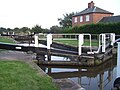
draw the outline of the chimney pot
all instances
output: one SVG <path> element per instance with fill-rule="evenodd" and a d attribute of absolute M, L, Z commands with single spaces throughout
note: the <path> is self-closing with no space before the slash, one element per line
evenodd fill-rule
<path fill-rule="evenodd" d="M 94 2 L 92 0 L 89 4 L 88 2 L 88 8 L 90 8 L 94 7 Z"/>

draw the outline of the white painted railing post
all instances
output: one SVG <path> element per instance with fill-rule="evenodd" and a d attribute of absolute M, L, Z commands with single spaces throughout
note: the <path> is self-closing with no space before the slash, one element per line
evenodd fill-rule
<path fill-rule="evenodd" d="M 110 35 L 111 43 L 112 47 L 113 46 L 115 42 L 115 35 L 116 34 L 112 33 Z"/>
<path fill-rule="evenodd" d="M 120 77 L 120 42 L 116 42 L 118 43 L 117 56 L 117 77 L 116 78 Z"/>
<path fill-rule="evenodd" d="M 47 37 L 47 49 L 50 49 L 50 45 L 52 44 L 52 34 L 48 34 Z"/>
<path fill-rule="evenodd" d="M 35 47 L 39 47 L 38 39 L 38 35 L 36 33 L 34 37 L 35 39 Z"/>
<path fill-rule="evenodd" d="M 102 34 L 102 52 L 105 52 L 106 44 L 106 35 L 104 34 Z"/>
<path fill-rule="evenodd" d="M 12 32 L 12 35 L 15 35 L 15 32 Z"/>
<path fill-rule="evenodd" d="M 78 39 L 79 37 L 78 41 L 79 39 L 79 43 L 78 54 L 81 55 L 82 53 L 82 46 L 84 42 L 84 35 L 83 34 L 79 34 L 79 35 Z"/>
<path fill-rule="evenodd" d="M 91 40 L 92 40 L 91 35 L 92 34 L 87 34 L 89 35 L 90 43 L 90 52 L 92 52 Z"/>
<path fill-rule="evenodd" d="M 28 31 L 28 35 L 32 34 L 30 33 L 32 32 Z"/>
<path fill-rule="evenodd" d="M 10 35 L 10 32 L 8 32 L 7 35 Z"/>

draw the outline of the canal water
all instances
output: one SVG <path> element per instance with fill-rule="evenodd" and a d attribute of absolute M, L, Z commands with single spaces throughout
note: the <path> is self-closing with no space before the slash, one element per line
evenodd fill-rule
<path fill-rule="evenodd" d="M 116 80 L 116 67 L 117 59 L 117 55 L 113 55 L 115 56 L 110 60 L 98 66 L 92 67 L 79 67 L 71 66 L 73 67 L 63 66 L 42 66 L 40 65 L 41 68 L 49 75 L 53 78 L 56 79 L 62 79 L 66 78 L 71 80 L 79 84 L 84 88 L 86 89 L 84 90 L 111 90 L 112 87 L 113 89 L 113 85 L 115 78 Z M 63 62 L 63 60 L 67 61 L 71 60 L 69 58 L 65 57 L 52 56 L 51 59 L 54 60 L 60 60 L 58 61 L 62 60 Z"/>
<path fill-rule="evenodd" d="M 110 60 L 98 66 L 92 67 L 79 67 L 71 66 L 73 67 L 67 66 L 44 66 L 40 65 L 41 69 L 42 69 L 49 75 L 53 78 L 56 79 L 66 79 L 66 78 L 71 80 L 75 82 L 76 83 L 80 84 L 84 89 L 85 87 L 85 90 L 111 90 L 112 87 L 113 89 L 113 84 L 117 76 L 117 55 L 113 55 L 115 56 Z M 70 61 L 71 58 L 67 57 L 53 56 L 51 56 L 51 60 L 56 61 L 56 60 L 59 61 Z M 31 43 L 30 47 L 32 45 Z"/>

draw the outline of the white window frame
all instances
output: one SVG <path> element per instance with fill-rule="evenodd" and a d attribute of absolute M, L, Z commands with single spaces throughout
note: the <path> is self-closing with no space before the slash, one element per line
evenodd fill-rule
<path fill-rule="evenodd" d="M 75 17 L 74 20 L 75 23 L 77 23 L 77 17 Z"/>
<path fill-rule="evenodd" d="M 80 16 L 80 22 L 83 22 L 83 16 Z"/>
<path fill-rule="evenodd" d="M 90 15 L 86 15 L 86 22 L 89 21 L 90 21 Z"/>

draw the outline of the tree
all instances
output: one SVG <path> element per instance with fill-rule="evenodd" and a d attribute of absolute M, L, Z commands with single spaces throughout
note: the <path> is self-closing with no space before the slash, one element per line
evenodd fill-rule
<path fill-rule="evenodd" d="M 57 26 L 56 24 L 56 26 L 52 26 L 50 29 L 50 32 L 53 33 L 60 33 L 62 30 L 62 28 Z"/>
<path fill-rule="evenodd" d="M 76 13 L 73 12 L 68 14 L 66 12 L 65 16 L 63 13 L 64 18 L 58 18 L 59 24 L 64 28 L 68 27 L 66 28 L 71 27 L 72 27 L 72 16 Z"/>
<path fill-rule="evenodd" d="M 47 29 L 43 29 L 42 33 L 49 33 L 50 31 L 50 30 L 46 28 Z"/>
<path fill-rule="evenodd" d="M 29 34 L 27 33 L 30 32 L 30 28 L 26 27 L 22 27 L 20 30 L 20 32 L 25 33 Z"/>
<path fill-rule="evenodd" d="M 12 30 L 16 33 L 20 33 L 20 29 L 17 27 Z"/>
<path fill-rule="evenodd" d="M 42 30 L 41 26 L 37 25 L 32 28 L 32 32 L 38 33 L 42 33 L 43 32 L 43 28 Z"/>
<path fill-rule="evenodd" d="M 7 32 L 7 29 L 2 27 L 0 27 L 0 34 L 4 33 L 2 32 Z"/>

